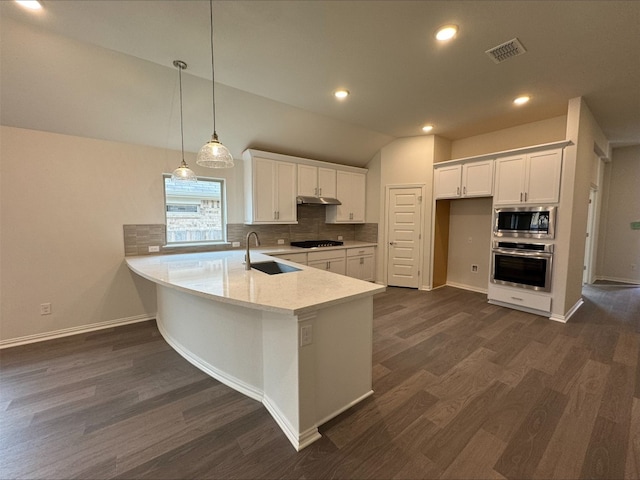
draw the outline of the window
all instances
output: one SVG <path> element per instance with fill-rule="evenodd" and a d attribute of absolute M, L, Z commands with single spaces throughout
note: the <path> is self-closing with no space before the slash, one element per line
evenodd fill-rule
<path fill-rule="evenodd" d="M 222 243 L 226 241 L 225 183 L 222 179 L 199 177 L 197 182 L 178 182 L 172 181 L 170 175 L 164 175 L 165 206 L 167 245 L 187 243 Z"/>

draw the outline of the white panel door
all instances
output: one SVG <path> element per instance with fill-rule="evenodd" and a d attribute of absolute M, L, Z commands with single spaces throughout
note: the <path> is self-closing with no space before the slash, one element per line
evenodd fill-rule
<path fill-rule="evenodd" d="M 417 187 L 393 187 L 389 190 L 387 226 L 388 252 L 387 277 L 387 285 L 405 287 L 418 288 L 420 284 L 419 270 L 421 262 L 420 245 L 422 209 L 422 189 Z"/>

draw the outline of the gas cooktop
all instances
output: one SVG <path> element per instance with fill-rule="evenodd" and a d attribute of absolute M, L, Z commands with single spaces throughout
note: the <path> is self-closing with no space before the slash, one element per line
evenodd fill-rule
<path fill-rule="evenodd" d="M 304 248 L 310 248 L 323 247 L 338 246 L 343 245 L 343 241 L 323 240 L 311 240 L 307 241 L 298 241 L 290 242 L 291 247 L 292 246 Z"/>

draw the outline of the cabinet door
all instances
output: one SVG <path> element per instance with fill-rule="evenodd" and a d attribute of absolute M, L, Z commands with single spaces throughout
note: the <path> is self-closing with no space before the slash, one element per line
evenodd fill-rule
<path fill-rule="evenodd" d="M 351 173 L 338 171 L 336 177 L 336 194 L 338 199 L 342 204 L 337 206 L 335 222 L 348 222 L 350 219 L 351 209 L 350 211 L 351 203 Z"/>
<path fill-rule="evenodd" d="M 346 275 L 355 278 L 366 281 L 373 281 L 375 276 L 375 268 L 374 257 L 370 255 L 365 256 L 349 257 L 347 259 L 347 270 Z"/>
<path fill-rule="evenodd" d="M 333 259 L 328 261 L 328 266 L 327 270 L 333 273 L 344 275 L 346 274 L 346 262 L 344 258 L 340 258 L 342 259 Z"/>
<path fill-rule="evenodd" d="M 525 202 L 534 204 L 553 203 L 557 203 L 559 199 L 561 169 L 562 157 L 562 149 L 533 153 L 528 156 L 527 187 L 525 191 Z"/>
<path fill-rule="evenodd" d="M 492 196 L 493 192 L 493 172 L 494 160 L 484 161 L 474 162 L 463 164 L 462 173 L 462 197 L 469 197 Z"/>
<path fill-rule="evenodd" d="M 443 198 L 457 198 L 461 196 L 461 180 L 462 164 L 439 167 L 434 168 L 434 195 L 436 199 Z"/>
<path fill-rule="evenodd" d="M 336 198 L 336 175 L 337 173 L 335 169 L 331 169 L 319 167 L 317 170 L 317 176 L 318 196 L 320 196 L 332 198 Z"/>
<path fill-rule="evenodd" d="M 276 185 L 275 189 L 276 217 L 277 222 L 295 222 L 297 218 L 296 191 L 296 165 L 292 163 L 282 162 L 275 162 Z"/>
<path fill-rule="evenodd" d="M 525 169 L 526 159 L 525 155 L 519 155 L 517 156 L 505 157 L 497 159 L 495 163 L 496 172 L 495 179 L 495 185 L 494 204 L 517 204 L 524 200 L 524 184 L 526 168 Z"/>
<path fill-rule="evenodd" d="M 311 166 L 302 164 L 298 164 L 297 169 L 298 169 L 297 188 L 297 195 L 306 196 L 318 196 L 318 168 Z"/>
<path fill-rule="evenodd" d="M 366 177 L 364 174 L 354 173 L 351 176 L 351 196 L 350 200 L 351 204 L 351 215 L 350 219 L 352 223 L 364 223 L 365 219 L 365 208 L 366 186 Z"/>
<path fill-rule="evenodd" d="M 362 270 L 361 261 L 363 257 L 348 257 L 346 265 L 346 275 L 350 277 L 361 279 L 362 274 Z"/>
<path fill-rule="evenodd" d="M 275 189 L 275 162 L 267 159 L 255 158 L 253 166 L 253 208 L 254 214 L 253 222 L 274 222 L 276 218 Z"/>

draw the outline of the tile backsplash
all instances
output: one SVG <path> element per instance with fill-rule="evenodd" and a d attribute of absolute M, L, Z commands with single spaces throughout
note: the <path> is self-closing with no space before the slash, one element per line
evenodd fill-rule
<path fill-rule="evenodd" d="M 286 225 L 251 225 L 228 223 L 227 228 L 227 239 L 230 245 L 208 245 L 162 248 L 166 242 L 165 224 L 124 225 L 124 234 L 125 256 L 164 253 L 182 253 L 231 249 L 231 242 L 240 242 L 241 247 L 245 247 L 246 234 L 251 231 L 257 231 L 263 246 L 274 246 L 280 238 L 286 246 L 292 241 L 328 239 L 337 240 L 339 235 L 346 241 L 359 241 L 377 243 L 378 231 L 378 223 L 352 224 L 325 224 L 325 207 L 308 205 L 297 205 L 298 224 Z M 161 246 L 159 253 L 149 252 L 149 246 Z"/>

